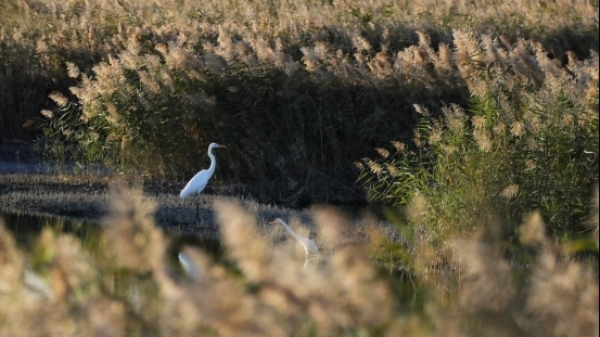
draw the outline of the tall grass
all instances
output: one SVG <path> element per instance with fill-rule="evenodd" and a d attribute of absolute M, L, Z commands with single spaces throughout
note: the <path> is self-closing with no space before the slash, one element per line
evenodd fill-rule
<path fill-rule="evenodd" d="M 415 109 L 421 116 L 413 138 L 381 148 L 379 159 L 365 159 L 357 164 L 362 170 L 361 181 L 368 185 L 370 198 L 404 206 L 417 195 L 427 203 L 427 220 L 420 225 L 425 226 L 435 242 L 446 243 L 447 238 L 460 234 L 468 234 L 486 227 L 514 239 L 523 215 L 539 210 L 552 236 L 559 239 L 578 237 L 589 230 L 583 225 L 590 211 L 588 200 L 592 186 L 598 183 L 598 58 L 595 52 L 589 60 L 581 61 L 571 58 L 566 67 L 551 61 L 539 44 L 523 40 L 506 49 L 486 35 L 477 40 L 471 33 L 455 32 L 457 71 L 465 75 L 465 81 L 472 95 L 467 109 L 453 103 L 442 107 L 443 117 L 439 118 L 424 105 L 414 105 Z"/>
<path fill-rule="evenodd" d="M 27 24 L 16 25 L 17 20 L 3 20 L 3 68 L 8 75 L 3 83 L 13 84 L 26 78 L 24 70 L 35 76 L 15 93 L 29 92 L 50 97 L 43 102 L 15 97 L 33 106 L 16 111 L 15 104 L 4 105 L 0 113 L 13 129 L 23 124 L 42 126 L 45 142 L 40 145 L 50 157 L 88 162 L 97 161 L 167 177 L 187 176 L 206 163 L 202 151 L 211 140 L 228 144 L 229 156 L 219 168 L 220 176 L 230 181 L 253 182 L 271 192 L 267 181 L 286 187 L 289 201 L 304 199 L 356 199 L 360 193 L 352 187 L 357 175 L 351 163 L 374 153 L 372 149 L 392 141 L 411 137 L 418 120 L 410 106 L 420 104 L 439 116 L 444 105 L 457 104 L 467 110 L 473 101 L 471 78 L 481 73 L 476 67 L 494 64 L 493 58 L 456 54 L 467 30 L 472 32 L 471 40 L 500 41 L 496 47 L 509 52 L 515 71 L 521 63 L 527 65 L 529 54 L 514 49 L 527 41 L 559 68 L 570 68 L 569 55 L 591 61 L 598 44 L 597 2 L 581 1 L 574 5 L 567 1 L 545 2 L 479 2 L 476 7 L 460 1 L 344 2 L 275 1 L 271 2 L 205 2 L 164 0 L 151 4 L 130 0 L 117 2 L 47 1 L 5 2 L 1 10 Z M 466 60 L 475 64 L 473 69 L 461 64 Z"/>
<path fill-rule="evenodd" d="M 390 229 L 366 218 L 354 223 L 337 211 L 329 208 L 313 209 L 316 226 L 312 235 L 322 251 L 320 264 L 303 267 L 294 250 L 295 241 L 281 242 L 277 231 L 258 221 L 255 215 L 235 204 L 220 202 L 214 204 L 224 247 L 225 262 L 219 262 L 199 248 L 183 248 L 199 271 L 199 278 L 190 278 L 169 261 L 169 241 L 154 224 L 155 202 L 140 191 L 117 187 L 113 190 L 111 212 L 103 221 L 104 232 L 95 244 L 106 248 L 95 254 L 85 250 L 73 235 L 44 230 L 31 253 L 16 245 L 10 233 L 0 226 L 0 333 L 4 336 L 72 336 L 303 336 L 438 336 L 442 333 L 451 336 L 493 335 L 498 336 L 598 336 L 598 265 L 593 261 L 577 258 L 563 245 L 553 243 L 545 233 L 544 223 L 536 212 L 526 217 L 519 229 L 519 245 L 525 254 L 508 258 L 502 256 L 503 247 L 488 237 L 465 237 L 450 242 L 454 253 L 445 277 L 438 277 L 419 268 L 427 255 L 413 254 L 409 283 L 386 273 L 376 258 L 385 250 L 411 248 L 406 242 L 386 238 Z M 126 296 L 115 289 L 117 275 L 126 275 L 138 288 L 139 296 Z M 595 230 L 597 250 L 597 191 L 593 219 L 589 224 Z M 354 244 L 340 244 L 351 233 L 359 240 Z M 421 216 L 418 205 L 414 204 L 409 213 L 416 219 Z M 418 240 L 409 244 L 418 251 Z M 416 289 L 423 295 L 414 297 Z"/>
<path fill-rule="evenodd" d="M 232 269 L 193 249 L 187 250 L 204 277 L 194 282 L 179 275 L 166 258 L 168 240 L 154 227 L 154 203 L 138 191 L 116 191 L 104 238 L 117 267 L 88 255 L 72 236 L 45 231 L 32 257 L 17 248 L 8 232 L 0 233 L 0 335 L 287 335 L 303 336 L 416 335 L 598 336 L 598 269 L 592 260 L 598 249 L 598 193 L 594 191 L 595 207 L 589 205 L 590 191 L 598 181 L 598 1 L 480 1 L 475 5 L 462 1 L 348 1 L 320 2 L 290 1 L 250 2 L 238 1 L 78 1 L 29 0 L 0 3 L 0 139 L 31 138 L 32 127 L 39 127 L 40 148 L 52 159 L 98 162 L 155 176 L 186 177 L 206 164 L 205 147 L 212 141 L 228 144 L 228 153 L 220 157 L 218 177 L 261 187 L 267 198 L 290 202 L 360 198 L 354 183 L 359 174 L 369 199 L 402 206 L 406 212 L 387 212 L 398 228 L 394 235 L 376 225 L 354 226 L 329 211 L 315 211 L 317 242 L 324 250 L 322 264 L 309 271 L 297 268 L 290 246 L 274 247 L 272 233 L 257 225 L 254 215 L 232 204 L 214 205 Z M 142 307 L 113 292 L 98 276 L 122 271 L 140 279 L 146 293 Z M 352 228 L 361 229 L 362 245 L 337 245 Z M 40 293 L 25 282 L 33 271 L 48 286 Z M 385 269 L 401 276 L 401 280 L 386 277 Z"/>

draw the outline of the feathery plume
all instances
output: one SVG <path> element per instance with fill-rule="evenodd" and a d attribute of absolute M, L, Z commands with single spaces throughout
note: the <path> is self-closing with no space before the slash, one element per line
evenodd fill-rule
<path fill-rule="evenodd" d="M 70 78 L 78 78 L 80 74 L 79 68 L 72 62 L 66 62 L 67 69 L 67 73 Z"/>
<path fill-rule="evenodd" d="M 69 102 L 68 98 L 64 96 L 61 92 L 57 91 L 53 91 L 49 96 L 49 98 L 55 102 L 59 107 L 65 107 L 68 103 Z"/>

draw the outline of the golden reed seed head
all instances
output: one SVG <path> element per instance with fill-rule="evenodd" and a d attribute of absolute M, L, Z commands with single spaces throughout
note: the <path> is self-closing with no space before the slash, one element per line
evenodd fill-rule
<path fill-rule="evenodd" d="M 503 191 L 499 194 L 503 197 L 509 199 L 511 199 L 517 196 L 519 192 L 519 185 L 515 184 L 510 184 L 510 185 L 503 189 Z"/>
<path fill-rule="evenodd" d="M 387 159 L 389 157 L 390 153 L 389 151 L 383 148 L 375 148 L 376 151 L 382 158 Z"/>
<path fill-rule="evenodd" d="M 44 109 L 39 112 L 45 117 L 49 119 L 51 119 L 55 116 L 54 115 L 53 111 Z"/>
<path fill-rule="evenodd" d="M 511 129 L 510 130 L 512 135 L 517 137 L 522 136 L 525 130 L 525 126 L 522 122 L 518 121 L 516 121 L 511 125 Z"/>
<path fill-rule="evenodd" d="M 366 163 L 372 173 L 377 174 L 379 174 L 383 172 L 383 167 L 378 163 L 368 158 Z"/>
<path fill-rule="evenodd" d="M 78 78 L 80 74 L 80 73 L 79 69 L 75 63 L 71 62 L 66 62 L 67 72 L 68 76 L 71 78 Z"/>
<path fill-rule="evenodd" d="M 519 238 L 521 242 L 526 245 L 534 245 L 541 244 L 546 242 L 545 227 L 540 212 L 531 213 L 524 217 L 524 221 L 519 230 Z"/>
<path fill-rule="evenodd" d="M 59 107 L 65 107 L 68 103 L 69 102 L 68 98 L 64 96 L 61 92 L 57 91 L 53 91 L 49 96 L 49 98 L 55 102 Z"/>
<path fill-rule="evenodd" d="M 406 145 L 402 142 L 398 141 L 392 141 L 391 143 L 394 148 L 399 152 L 401 152 L 405 150 L 406 149 Z"/>

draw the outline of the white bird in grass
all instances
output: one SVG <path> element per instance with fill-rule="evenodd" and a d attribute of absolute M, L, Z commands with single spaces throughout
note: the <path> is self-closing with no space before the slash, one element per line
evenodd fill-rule
<path fill-rule="evenodd" d="M 208 148 L 208 155 L 211 159 L 211 163 L 208 169 L 204 169 L 198 172 L 186 185 L 180 193 L 180 197 L 184 198 L 188 196 L 193 193 L 201 193 L 207 185 L 209 179 L 213 176 L 216 166 L 216 159 L 212 151 L 216 148 L 226 148 L 226 146 L 215 143 L 211 143 Z"/>
<path fill-rule="evenodd" d="M 192 279 L 196 280 L 200 279 L 200 272 L 194 262 L 188 255 L 183 252 L 179 252 L 178 255 L 178 259 L 182 268 Z"/>
<path fill-rule="evenodd" d="M 306 258 L 303 269 L 307 267 L 308 261 L 319 257 L 319 251 L 318 247 L 315 242 L 308 238 L 300 236 L 293 231 L 290 226 L 281 219 L 277 217 L 277 219 L 271 221 L 268 223 L 273 224 L 278 223 L 284 226 L 287 231 L 305 248 Z"/>

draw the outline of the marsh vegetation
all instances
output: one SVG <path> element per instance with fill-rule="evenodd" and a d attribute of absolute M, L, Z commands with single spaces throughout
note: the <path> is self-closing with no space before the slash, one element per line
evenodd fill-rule
<path fill-rule="evenodd" d="M 102 230 L 84 240 L 75 234 L 46 227 L 27 250 L 16 244 L 10 231 L 0 226 L 0 261 L 0 331 L 3 335 L 132 336 L 367 336 L 437 336 L 441 333 L 454 336 L 488 335 L 509 336 L 593 336 L 598 334 L 598 300 L 597 259 L 579 257 L 571 245 L 554 243 L 547 235 L 539 213 L 528 215 L 519 229 L 518 247 L 508 258 L 498 237 L 491 234 L 448 241 L 451 251 L 445 265 L 432 264 L 432 247 L 423 239 L 410 239 L 422 233 L 417 227 L 413 236 L 400 237 L 396 228 L 368 217 L 353 220 L 330 206 L 311 209 L 311 223 L 293 222 L 292 226 L 304 236 L 311 236 L 320 248 L 320 262 L 304 266 L 304 251 L 294 240 L 282 240 L 282 226 L 267 225 L 256 213 L 231 202 L 217 201 L 213 204 L 221 236 L 220 255 L 192 244 L 173 246 L 174 240 L 160 230 L 154 221 L 155 201 L 138 190 L 116 185 L 112 189 L 110 212 L 102 221 Z M 198 272 L 193 279 L 173 263 L 176 252 L 184 252 Z M 412 221 L 417 222 L 423 217 L 422 203 L 418 201 L 408 210 Z M 597 229 L 597 197 L 596 212 L 590 224 Z M 594 245 L 598 247 L 597 230 Z"/>
<path fill-rule="evenodd" d="M 0 236 L 0 335 L 29 335 L 25 321 L 36 320 L 48 335 L 286 335 L 309 336 L 363 335 L 466 336 L 598 336 L 598 194 L 599 38 L 598 1 L 390 1 L 237 1 L 139 0 L 99 1 L 12 0 L 0 2 L 0 142 L 27 142 L 45 162 L 71 164 L 70 174 L 49 174 L 61 184 L 50 183 L 40 175 L 4 175 L 0 181 L 0 201 L 14 208 L 40 208 L 92 214 L 107 227 L 102 238 L 113 245 L 112 266 L 88 256 L 73 236 L 48 231 L 40 237 L 38 255 L 21 251 L 7 232 Z M 156 228 L 164 223 L 184 223 L 185 230 L 212 230 L 226 248 L 226 259 L 217 261 L 198 250 L 188 250 L 204 278 L 194 281 L 180 277 L 165 260 L 169 240 Z M 265 220 L 255 203 L 295 207 L 293 230 L 305 228 L 323 252 L 321 264 L 309 271 L 297 268 L 292 240 L 287 247 L 265 224 L 282 213 Z M 185 181 L 209 162 L 204 150 L 213 140 L 226 145 L 208 190 L 222 197 L 202 199 L 206 220 L 192 221 L 193 203 L 181 204 L 175 199 Z M 111 267 L 145 278 L 153 296 L 138 310 L 89 280 Z M 33 266 L 51 287 L 48 295 L 31 302 L 23 293 L 25 271 Z M 358 211 L 351 215 L 317 204 L 354 203 L 377 205 L 377 217 Z M 84 171 L 92 163 L 111 170 L 102 178 Z M 130 180 L 129 187 L 108 188 L 114 180 Z"/>

